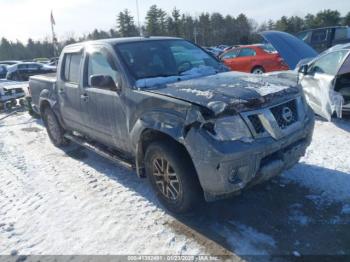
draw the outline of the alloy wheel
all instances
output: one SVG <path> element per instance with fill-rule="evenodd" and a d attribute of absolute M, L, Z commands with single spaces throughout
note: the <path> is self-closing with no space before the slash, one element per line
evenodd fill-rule
<path fill-rule="evenodd" d="M 170 164 L 165 158 L 160 157 L 153 160 L 153 175 L 155 179 L 155 182 L 158 188 L 163 195 L 165 197 L 172 201 L 176 201 L 179 197 L 182 191 L 180 182 L 173 168 Z"/>

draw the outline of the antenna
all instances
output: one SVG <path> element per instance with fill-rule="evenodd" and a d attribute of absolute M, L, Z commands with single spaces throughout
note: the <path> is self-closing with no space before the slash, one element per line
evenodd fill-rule
<path fill-rule="evenodd" d="M 139 34 L 141 38 L 142 36 L 143 35 L 141 26 L 140 21 L 139 7 L 139 3 L 138 0 L 136 0 L 137 17 L 138 20 Z"/>

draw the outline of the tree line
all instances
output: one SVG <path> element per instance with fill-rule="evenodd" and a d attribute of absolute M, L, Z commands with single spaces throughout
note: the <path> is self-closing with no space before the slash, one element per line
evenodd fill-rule
<path fill-rule="evenodd" d="M 229 15 L 223 15 L 217 12 L 212 13 L 204 12 L 198 16 L 182 13 L 179 9 L 175 8 L 169 13 L 153 4 L 149 9 L 146 15 L 144 24 L 139 27 L 136 23 L 133 15 L 126 9 L 118 13 L 116 19 L 116 26 L 108 31 L 98 30 L 96 29 L 90 33 L 77 38 L 72 36 L 66 38 L 57 43 L 59 53 L 65 45 L 81 41 L 120 37 L 129 37 L 142 35 L 147 36 L 172 36 L 181 37 L 197 43 L 202 46 L 213 46 L 221 44 L 229 45 L 254 43 L 259 41 L 258 32 L 268 30 L 276 30 L 283 31 L 294 34 L 300 31 L 322 27 L 340 25 L 346 25 L 350 26 L 350 12 L 343 18 L 338 10 L 325 10 L 321 11 L 316 14 L 308 14 L 304 17 L 294 16 L 283 16 L 276 21 L 270 20 L 260 24 L 248 17 L 244 14 L 240 14 L 236 17 Z M 52 57 L 54 52 L 52 41 L 48 38 L 41 41 L 36 41 L 30 39 L 24 44 L 19 41 L 10 41 L 3 37 L 0 42 L 0 60 L 26 60 L 41 57 Z"/>

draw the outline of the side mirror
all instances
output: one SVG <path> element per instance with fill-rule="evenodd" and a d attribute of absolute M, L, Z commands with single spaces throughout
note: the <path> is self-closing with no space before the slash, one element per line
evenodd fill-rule
<path fill-rule="evenodd" d="M 304 74 L 305 76 L 308 72 L 309 67 L 308 64 L 306 64 L 302 65 L 299 69 L 298 72 Z"/>
<path fill-rule="evenodd" d="M 91 76 L 90 77 L 90 83 L 92 87 L 95 87 L 107 90 L 116 91 L 120 91 L 120 87 L 119 80 L 117 84 L 110 75 L 93 75 Z"/>

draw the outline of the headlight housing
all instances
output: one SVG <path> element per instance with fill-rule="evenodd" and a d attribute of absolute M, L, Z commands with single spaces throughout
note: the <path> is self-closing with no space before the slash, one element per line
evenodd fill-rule
<path fill-rule="evenodd" d="M 244 142 L 251 142 L 252 140 L 252 136 L 246 124 L 243 120 L 239 115 L 235 115 L 235 116 L 224 117 L 216 120 L 214 126 L 214 128 L 215 138 L 220 141 L 229 141 L 240 140 Z"/>

